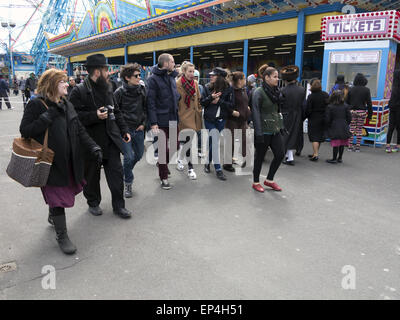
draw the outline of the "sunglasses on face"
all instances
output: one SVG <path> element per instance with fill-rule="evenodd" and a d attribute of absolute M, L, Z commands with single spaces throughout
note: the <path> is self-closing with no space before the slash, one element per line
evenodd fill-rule
<path fill-rule="evenodd" d="M 133 75 L 133 77 L 138 78 L 140 78 L 141 75 L 139 74 L 135 74 L 137 75 Z"/>

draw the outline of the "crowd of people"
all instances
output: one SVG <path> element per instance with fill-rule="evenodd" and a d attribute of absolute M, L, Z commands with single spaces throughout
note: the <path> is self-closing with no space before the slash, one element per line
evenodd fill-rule
<path fill-rule="evenodd" d="M 198 83 L 199 73 L 193 64 L 185 60 L 177 71 L 173 55 L 162 53 L 145 85 L 141 78 L 141 66 L 136 63 L 127 64 L 120 69 L 121 85 L 114 89 L 110 82 L 108 65 L 103 54 L 88 55 L 85 66 L 88 74 L 79 84 L 74 77 L 68 78 L 64 72 L 54 69 L 46 70 L 35 87 L 36 97 L 28 102 L 20 126 L 22 137 L 33 138 L 42 144 L 47 128 L 49 132 L 48 146 L 56 152 L 47 185 L 41 189 L 45 201 L 49 208 L 48 222 L 54 226 L 60 248 L 66 254 L 73 254 L 77 249 L 68 236 L 66 223 L 65 208 L 73 207 L 76 195 L 82 191 L 87 201 L 89 212 L 96 217 L 102 214 L 101 203 L 100 174 L 103 167 L 108 187 L 111 191 L 113 212 L 121 218 L 130 218 L 132 214 L 125 206 L 125 198 L 131 198 L 135 166 L 143 157 L 146 131 L 158 138 L 158 158 L 157 165 L 161 188 L 167 190 L 172 188 L 169 179 L 169 154 L 177 153 L 176 169 L 183 172 L 187 164 L 187 175 L 190 180 L 197 180 L 197 175 L 191 159 L 208 151 L 208 159 L 204 165 L 204 172 L 210 173 L 212 163 L 217 179 L 224 181 L 228 179 L 223 170 L 234 173 L 233 161 L 221 163 L 219 143 L 222 131 L 232 132 L 228 149 L 232 160 L 235 141 L 234 131 L 241 131 L 240 153 L 245 160 L 247 152 L 246 137 L 249 127 L 254 127 L 254 160 L 252 188 L 258 192 L 264 192 L 266 187 L 276 191 L 283 190 L 274 179 L 281 164 L 294 165 L 294 154 L 299 154 L 303 147 L 303 121 L 308 118 L 308 135 L 314 151 L 308 156 L 311 161 L 318 161 L 320 144 L 329 139 L 333 150 L 332 158 L 326 161 L 331 164 L 342 163 L 345 146 L 357 153 L 360 149 L 360 133 L 366 117 L 372 118 L 372 104 L 366 78 L 361 74 L 357 74 L 352 87 L 345 86 L 343 77 L 338 77 L 337 82 L 330 94 L 322 91 L 320 79 L 313 79 L 310 84 L 311 94 L 297 82 L 299 68 L 295 66 L 284 67 L 280 71 L 266 64 L 259 68 L 257 77 L 251 74 L 246 81 L 244 73 L 239 71 L 231 73 L 227 70 L 217 67 L 209 74 L 210 82 L 203 86 Z M 391 103 L 391 128 L 399 130 L 399 77 L 396 72 Z M 264 159 L 268 149 L 274 154 L 266 178 L 261 185 L 260 176 Z M 201 141 L 204 128 L 208 131 L 208 148 L 200 144 L 199 155 L 193 152 L 193 141 Z M 280 79 L 286 81 L 283 89 L 278 86 Z M 240 166 L 247 165 L 246 160 Z"/>

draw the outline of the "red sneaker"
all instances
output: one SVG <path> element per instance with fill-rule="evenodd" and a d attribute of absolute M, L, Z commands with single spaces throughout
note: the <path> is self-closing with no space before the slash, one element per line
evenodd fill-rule
<path fill-rule="evenodd" d="M 265 191 L 263 187 L 259 184 L 254 184 L 253 182 L 252 188 L 257 191 L 263 193 Z"/>
<path fill-rule="evenodd" d="M 280 186 L 278 185 L 274 182 L 272 183 L 265 180 L 264 183 L 264 185 L 272 188 L 273 190 L 278 191 L 282 191 L 282 188 L 278 187 Z"/>

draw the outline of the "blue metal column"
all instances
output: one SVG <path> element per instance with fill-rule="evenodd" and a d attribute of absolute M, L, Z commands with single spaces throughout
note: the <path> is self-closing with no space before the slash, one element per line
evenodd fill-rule
<path fill-rule="evenodd" d="M 156 57 L 156 51 L 153 51 L 153 66 L 157 64 Z"/>
<path fill-rule="evenodd" d="M 248 39 L 245 39 L 244 42 L 243 59 L 243 73 L 244 73 L 246 78 L 247 78 L 248 60 Z"/>
<path fill-rule="evenodd" d="M 68 77 L 69 76 L 73 76 L 73 64 L 71 62 L 70 57 L 68 57 L 67 70 Z"/>
<path fill-rule="evenodd" d="M 128 64 L 128 47 L 126 44 L 124 47 L 124 61 L 125 65 Z"/>
<path fill-rule="evenodd" d="M 193 46 L 191 46 L 190 49 L 190 62 L 193 63 Z"/>
<path fill-rule="evenodd" d="M 305 15 L 304 11 L 300 11 L 298 17 L 297 35 L 296 42 L 296 50 L 295 61 L 295 65 L 299 67 L 299 76 L 298 80 L 300 81 L 302 76 L 304 48 L 305 28 Z"/>

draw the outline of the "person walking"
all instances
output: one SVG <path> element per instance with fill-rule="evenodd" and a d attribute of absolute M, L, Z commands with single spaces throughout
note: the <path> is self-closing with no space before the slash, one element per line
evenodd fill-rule
<path fill-rule="evenodd" d="M 9 95 L 10 89 L 9 91 L 9 86 L 7 82 L 3 77 L 3 75 L 0 75 L 0 111 L 2 108 L 2 101 L 4 98 L 4 101 L 8 109 L 13 109 L 13 108 L 10 103 L 8 93 Z"/>
<path fill-rule="evenodd" d="M 72 91 L 76 85 L 76 83 L 75 78 L 71 76 L 72 77 L 69 77 L 68 83 L 69 85 L 67 89 L 67 97 L 69 98 Z"/>
<path fill-rule="evenodd" d="M 394 71 L 392 88 L 391 95 L 389 103 L 389 127 L 387 135 L 386 146 L 385 151 L 388 153 L 394 152 L 398 152 L 400 148 L 400 69 Z M 392 136 L 395 128 L 397 132 L 397 145 L 393 147 L 391 145 Z"/>
<path fill-rule="evenodd" d="M 252 115 L 254 127 L 254 140 L 255 152 L 254 157 L 253 180 L 252 188 L 259 192 L 264 192 L 264 188 L 260 183 L 260 174 L 267 149 L 271 147 L 274 157 L 270 165 L 269 171 L 266 179 L 264 185 L 276 191 L 282 191 L 282 189 L 274 180 L 275 175 L 281 164 L 285 154 L 284 147 L 284 142 L 281 131 L 283 130 L 283 118 L 280 112 L 280 105 L 282 102 L 281 92 L 278 88 L 279 76 L 278 71 L 274 68 L 264 65 L 259 68 L 259 74 L 263 80 L 262 86 L 254 90 L 252 102 Z"/>
<path fill-rule="evenodd" d="M 21 92 L 21 94 L 23 102 L 23 107 L 25 111 L 26 104 L 27 102 L 26 97 L 24 92 L 25 90 L 25 86 L 26 80 L 22 77 L 21 77 L 18 83 L 19 89 Z"/>
<path fill-rule="evenodd" d="M 325 121 L 327 129 L 327 134 L 331 144 L 333 148 L 333 158 L 325 161 L 332 164 L 342 163 L 343 152 L 344 150 L 344 146 L 347 146 L 350 135 L 350 126 L 352 116 L 350 112 L 349 106 L 344 103 L 344 92 L 341 90 L 336 90 L 331 94 L 325 116 Z"/>
<path fill-rule="evenodd" d="M 144 151 L 144 140 L 146 120 L 147 115 L 146 108 L 146 92 L 144 87 L 140 84 L 141 66 L 136 63 L 128 64 L 121 68 L 121 76 L 123 83 L 114 93 L 114 97 L 117 104 L 129 129 L 129 133 L 131 136 L 131 142 L 123 144 L 123 162 L 125 189 L 124 194 L 126 198 L 132 198 L 132 184 L 134 180 L 133 170 L 138 161 L 142 158 Z"/>
<path fill-rule="evenodd" d="M 13 92 L 15 96 L 17 96 L 19 92 L 19 88 L 17 79 L 18 78 L 14 77 L 13 82 Z"/>
<path fill-rule="evenodd" d="M 310 161 L 318 161 L 319 155 L 319 150 L 320 146 L 325 140 L 325 116 L 326 108 L 328 104 L 329 100 L 329 95 L 324 91 L 322 91 L 321 82 L 317 79 L 313 79 L 311 82 L 311 92 L 307 99 L 306 111 L 305 112 L 308 119 L 308 133 L 309 139 L 312 144 L 313 149 L 313 153 L 309 157 Z"/>
<path fill-rule="evenodd" d="M 189 135 L 185 134 L 186 140 L 182 141 L 184 149 L 187 144 L 186 150 L 187 149 L 186 155 L 188 166 L 188 177 L 192 180 L 196 180 L 197 176 L 194 170 L 192 162 L 190 161 L 191 153 L 191 146 L 189 145 L 197 132 L 201 130 L 202 124 L 202 111 L 200 103 L 201 96 L 198 82 L 194 78 L 195 66 L 191 63 L 187 61 L 184 61 L 181 66 L 182 76 L 176 80 L 177 90 L 180 97 L 178 108 L 179 123 L 178 127 L 180 132 L 186 129 L 190 129 Z M 184 171 L 184 163 L 183 159 L 185 155 L 182 151 L 178 153 L 177 171 Z"/>
<path fill-rule="evenodd" d="M 85 80 L 73 89 L 70 96 L 70 100 L 75 107 L 81 121 L 88 133 L 101 148 L 103 152 L 103 166 L 108 186 L 111 192 L 113 212 L 121 218 L 131 218 L 131 212 L 125 208 L 123 177 L 123 170 L 120 155 L 124 151 L 123 143 L 129 143 L 131 139 L 128 128 L 117 105 L 114 109 L 114 102 L 113 95 L 108 78 L 108 66 L 104 54 L 95 54 L 87 57 L 86 65 L 89 75 Z M 85 158 L 85 179 L 87 183 L 84 188 L 83 192 L 88 204 L 90 213 L 95 216 L 101 215 L 102 211 L 100 207 L 101 198 L 100 181 L 101 167 L 93 165 L 92 159 Z"/>
<path fill-rule="evenodd" d="M 48 69 L 42 76 L 38 84 L 38 97 L 30 100 L 26 107 L 20 126 L 21 137 L 34 139 L 43 145 L 46 130 L 48 129 L 48 146 L 55 153 L 47 183 L 41 190 L 44 200 L 49 207 L 49 214 L 48 221 L 54 226 L 59 247 L 66 254 L 74 254 L 77 249 L 68 236 L 65 212 L 65 208 L 73 208 L 75 200 L 75 196 L 82 191 L 84 180 L 82 153 L 82 148 L 88 152 L 94 161 L 94 165 L 100 165 L 102 158 L 101 148 L 92 140 L 79 120 L 78 116 L 72 104 L 64 98 L 68 88 L 67 77 L 62 70 Z"/>
<path fill-rule="evenodd" d="M 345 81 L 345 79 L 343 75 L 338 75 L 334 85 L 331 89 L 329 93 L 330 96 L 334 91 L 341 90 L 345 90 L 346 86 Z"/>
<path fill-rule="evenodd" d="M 231 156 L 233 157 L 234 151 L 235 134 L 234 136 L 235 129 L 240 131 L 241 147 L 241 154 L 244 160 L 246 157 L 246 130 L 248 126 L 247 123 L 251 113 L 249 105 L 249 99 L 246 92 L 246 80 L 245 76 L 243 72 L 238 71 L 232 73 L 232 81 L 234 92 L 234 110 L 238 112 L 233 115 L 229 116 L 226 122 L 225 127 L 231 131 L 232 140 L 231 142 L 232 148 L 232 152 Z M 224 164 L 223 169 L 234 173 L 235 170 L 231 164 Z M 242 165 L 243 169 L 246 165 L 245 159 Z"/>
<path fill-rule="evenodd" d="M 210 165 L 213 161 L 217 178 L 225 182 L 226 177 L 222 171 L 219 156 L 219 134 L 217 134 L 216 129 L 219 133 L 224 129 L 226 120 L 230 116 L 239 116 L 239 112 L 234 110 L 234 92 L 226 78 L 228 74 L 224 69 L 217 67 L 210 74 L 210 83 L 205 86 L 205 92 L 201 102 L 204 109 L 204 121 L 206 129 L 209 131 L 209 160 L 208 164 L 205 164 L 204 170 L 206 173 L 210 173 Z"/>
<path fill-rule="evenodd" d="M 299 74 L 299 68 L 296 66 L 286 66 L 281 71 L 281 78 L 286 82 L 286 86 L 281 90 L 284 98 L 281 111 L 283 115 L 285 129 L 289 132 L 284 137 L 285 142 L 286 158 L 283 163 L 289 165 L 294 165 L 294 152 L 301 152 L 303 145 L 303 105 L 305 100 L 306 90 L 298 85 L 297 79 Z"/>
<path fill-rule="evenodd" d="M 371 120 L 373 112 L 372 105 L 370 89 L 366 86 L 368 81 L 364 75 L 358 72 L 355 77 L 353 84 L 348 93 L 347 97 L 346 102 L 351 108 L 352 122 L 351 120 L 350 131 L 352 132 L 352 136 L 349 139 L 349 151 L 360 152 L 360 147 L 362 139 L 362 130 L 365 123 L 365 119 Z M 354 134 L 356 136 L 356 140 L 354 144 Z"/>
<path fill-rule="evenodd" d="M 25 86 L 25 92 L 24 92 L 27 102 L 31 97 L 31 95 L 34 94 L 35 90 L 37 86 L 37 80 L 34 73 L 32 73 L 34 72 L 30 73 L 30 77 L 26 79 Z"/>
<path fill-rule="evenodd" d="M 176 78 L 178 74 L 175 70 L 175 62 L 173 56 L 167 53 L 163 53 L 158 58 L 158 64 L 152 68 L 152 74 L 147 81 L 147 107 L 148 121 L 154 135 L 158 135 L 161 129 L 166 139 L 158 139 L 158 143 L 165 143 L 165 160 L 160 152 L 163 148 L 158 147 L 158 151 L 159 161 L 157 162 L 162 189 L 167 190 L 172 189 L 168 179 L 169 146 L 168 146 L 170 122 L 178 122 L 178 104 L 179 96 L 176 85 Z"/>
<path fill-rule="evenodd" d="M 202 151 L 202 139 L 201 130 L 204 126 L 203 113 L 204 113 L 201 105 L 201 103 L 199 107 L 202 109 L 201 114 L 202 112 L 201 124 L 201 128 L 198 132 L 197 130 L 198 146 L 198 156 L 199 158 L 203 158 L 204 157 L 204 153 Z M 194 79 L 197 81 L 200 93 L 200 101 L 203 96 L 204 94 L 204 87 L 200 82 L 200 74 L 198 70 L 195 70 L 194 73 Z"/>

